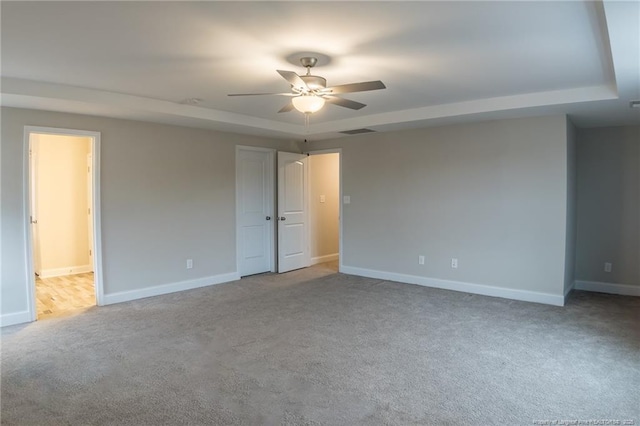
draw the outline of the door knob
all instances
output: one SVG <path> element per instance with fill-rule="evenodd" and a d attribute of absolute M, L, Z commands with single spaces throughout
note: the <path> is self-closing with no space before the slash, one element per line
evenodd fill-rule
<path fill-rule="evenodd" d="M 271 220 L 271 216 L 266 216 L 266 220 L 268 221 Z"/>
<path fill-rule="evenodd" d="M 281 222 L 282 221 L 285 221 L 286 219 L 286 217 L 280 217 Z"/>

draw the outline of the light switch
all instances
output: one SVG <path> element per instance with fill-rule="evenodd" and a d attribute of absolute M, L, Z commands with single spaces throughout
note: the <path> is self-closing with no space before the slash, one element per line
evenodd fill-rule
<path fill-rule="evenodd" d="M 320 195 L 320 203 L 325 203 L 326 199 L 325 195 Z"/>
<path fill-rule="evenodd" d="M 350 196 L 343 196 L 343 203 L 346 204 L 350 204 Z"/>

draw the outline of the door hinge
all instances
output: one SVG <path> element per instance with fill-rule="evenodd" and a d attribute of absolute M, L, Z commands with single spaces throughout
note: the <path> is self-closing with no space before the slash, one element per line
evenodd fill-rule
<path fill-rule="evenodd" d="M 88 215 L 92 214 L 91 213 L 91 209 L 89 207 L 88 209 Z"/>

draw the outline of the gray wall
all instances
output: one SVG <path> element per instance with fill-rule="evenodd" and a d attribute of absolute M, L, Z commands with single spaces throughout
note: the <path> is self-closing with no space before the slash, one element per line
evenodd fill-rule
<path fill-rule="evenodd" d="M 2 234 L 1 310 L 3 315 L 27 310 L 27 282 L 25 260 L 25 213 L 23 209 L 23 189 L 24 125 L 30 125 L 88 130 L 101 132 L 101 185 L 104 292 L 108 294 L 217 275 L 236 271 L 235 236 L 235 144 L 263 146 L 291 151 L 296 149 L 292 144 L 254 137 L 140 122 L 40 111 L 2 108 L 1 156 Z M 186 258 L 193 258 L 194 266 L 190 271 L 185 268 Z"/>
<path fill-rule="evenodd" d="M 640 127 L 578 130 L 578 134 L 564 115 L 497 121 L 358 136 L 307 144 L 305 151 L 342 147 L 344 195 L 351 195 L 351 204 L 344 206 L 343 259 L 345 266 L 561 296 L 573 281 L 573 247 L 577 244 L 575 263 L 576 279 L 640 285 L 639 153 Z M 27 299 L 25 263 L 23 193 L 23 126 L 32 125 L 101 131 L 103 261 L 105 294 L 212 276 L 235 271 L 234 154 L 236 144 L 270 147 L 295 152 L 292 143 L 210 131 L 122 120 L 38 111 L 2 108 L 2 209 L 1 306 L 3 314 L 25 311 Z M 612 274 L 601 272 L 605 260 L 614 263 Z M 194 270 L 185 270 L 185 258 L 194 258 Z M 450 268 L 451 257 L 459 258 L 459 269 Z M 425 265 L 418 265 L 418 255 L 426 256 Z"/>
<path fill-rule="evenodd" d="M 576 163 L 577 161 L 576 142 L 577 135 L 575 126 L 567 119 L 567 215 L 566 234 L 565 257 L 565 270 L 564 291 L 566 295 L 574 286 L 575 274 L 575 258 L 577 226 L 577 214 L 576 210 L 577 194 L 577 168 Z"/>
<path fill-rule="evenodd" d="M 343 194 L 351 196 L 351 204 L 343 206 L 343 262 L 347 266 L 562 296 L 564 292 L 567 231 L 567 121 L 565 115 L 496 121 L 407 131 L 363 135 L 310 143 L 309 150 L 342 147 L 343 175 Z M 453 257 L 459 258 L 459 269 L 451 269 L 450 264 Z M 425 265 L 418 265 L 418 255 L 426 255 Z"/>
<path fill-rule="evenodd" d="M 576 280 L 640 286 L 640 125 L 631 127 L 615 127 L 578 130 L 577 157 L 577 223 Z M 604 272 L 604 262 L 612 262 L 612 273 Z"/>

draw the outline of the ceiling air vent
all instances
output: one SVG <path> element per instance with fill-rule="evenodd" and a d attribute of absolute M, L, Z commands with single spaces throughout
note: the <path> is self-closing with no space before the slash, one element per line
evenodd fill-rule
<path fill-rule="evenodd" d="M 629 105 L 631 109 L 632 108 L 640 108 L 640 100 L 632 100 Z"/>
<path fill-rule="evenodd" d="M 194 106 L 199 104 L 204 100 L 200 98 L 187 98 L 179 102 L 180 104 L 189 105 L 194 105 Z"/>
<path fill-rule="evenodd" d="M 365 128 L 360 128 L 362 129 L 357 129 L 345 131 L 338 132 L 340 133 L 350 135 L 354 135 L 368 133 L 376 132 L 377 131 Z"/>

